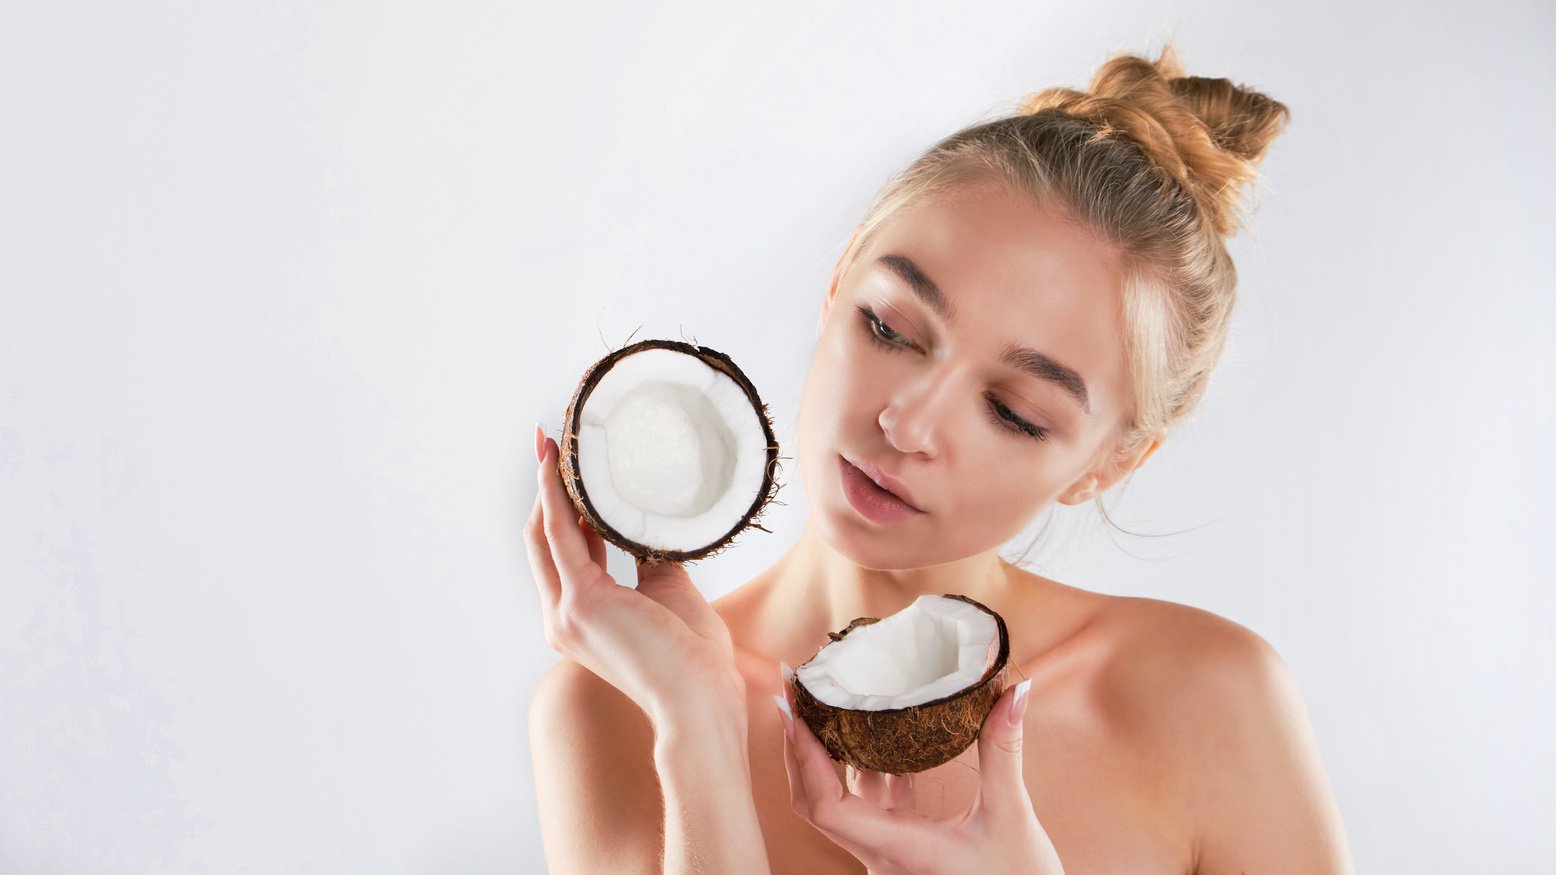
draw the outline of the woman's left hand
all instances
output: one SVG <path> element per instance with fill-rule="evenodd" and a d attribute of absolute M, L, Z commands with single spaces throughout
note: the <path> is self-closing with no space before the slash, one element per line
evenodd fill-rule
<path fill-rule="evenodd" d="M 785 759 L 793 811 L 867 866 L 876 875 L 962 873 L 1022 873 L 1026 875 L 1062 875 L 1063 869 L 1054 847 L 1036 817 L 1021 769 L 1027 680 L 1006 691 L 988 714 L 978 740 L 981 787 L 967 813 L 941 822 L 913 811 L 914 797 L 911 777 L 848 769 L 849 788 L 842 786 L 828 752 L 803 721 L 785 716 Z M 793 714 L 793 690 L 787 682 L 783 684 L 788 714 Z"/>

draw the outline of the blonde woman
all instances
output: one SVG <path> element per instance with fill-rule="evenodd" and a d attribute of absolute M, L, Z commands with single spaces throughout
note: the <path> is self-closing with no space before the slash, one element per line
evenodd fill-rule
<path fill-rule="evenodd" d="M 1208 612 L 1160 600 L 1106 596 L 1036 575 L 1000 559 L 997 550 L 1050 505 L 1091 502 L 1144 462 L 1202 397 L 1226 337 L 1237 278 L 1223 241 L 1238 229 L 1238 195 L 1289 116 L 1283 104 L 1226 80 L 1185 76 L 1169 46 L 1155 61 L 1127 54 L 1109 59 L 1085 92 L 1051 88 L 1028 97 L 1017 114 L 952 134 L 888 182 L 853 233 L 821 305 L 820 330 L 799 413 L 796 454 L 811 512 L 798 542 L 770 568 L 710 606 L 680 566 L 639 568 L 636 590 L 608 577 L 602 540 L 580 523 L 559 481 L 556 444 L 537 427 L 540 493 L 525 533 L 550 645 L 566 656 L 542 680 L 531 703 L 531 741 L 542 834 L 552 875 L 681 872 L 744 873 L 1343 873 L 1352 871 L 1343 830 L 1298 691 L 1280 657 L 1256 633 Z M 1027 679 L 998 700 L 971 755 L 908 779 L 835 765 L 805 725 L 790 718 L 784 674 L 855 616 L 888 616 L 924 594 L 963 593 L 1000 612 L 1010 628 L 1012 659 Z"/>

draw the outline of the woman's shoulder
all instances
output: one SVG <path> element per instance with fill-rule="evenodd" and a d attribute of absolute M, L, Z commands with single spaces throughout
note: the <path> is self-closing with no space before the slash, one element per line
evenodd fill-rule
<path fill-rule="evenodd" d="M 1219 672 L 1256 672 L 1268 669 L 1270 661 L 1280 661 L 1274 649 L 1262 636 L 1241 624 L 1205 609 L 1161 599 L 1107 594 L 1064 584 L 1022 570 L 1018 573 L 1060 594 L 1048 601 L 1065 604 L 1063 611 L 1076 618 L 1075 624 L 1104 640 L 1113 668 L 1128 673 L 1140 673 L 1151 676 L 1181 675 L 1185 669 Z"/>
<path fill-rule="evenodd" d="M 573 660 L 563 657 L 555 662 L 544 672 L 534 688 L 530 704 L 532 719 L 557 719 L 562 720 L 585 715 L 605 715 L 614 717 L 633 712 L 640 712 L 636 705 L 619 690 Z"/>
<path fill-rule="evenodd" d="M 1232 771 L 1242 775 L 1272 774 L 1286 767 L 1279 761 L 1310 758 L 1313 743 L 1304 705 L 1289 665 L 1264 637 L 1244 625 L 1204 609 L 1160 599 L 1093 594 L 1096 613 L 1092 627 L 1104 642 L 1095 690 L 1119 723 L 1114 727 L 1134 737 L 1158 763 L 1169 764 L 1181 792 L 1205 805 Z"/>
<path fill-rule="evenodd" d="M 1095 622 L 1109 655 L 1096 685 L 1105 710 L 1161 771 L 1162 785 L 1176 810 L 1194 825 L 1198 858 L 1205 867 L 1230 870 L 1250 859 L 1292 859 L 1305 871 L 1351 871 L 1345 856 L 1345 839 L 1303 699 L 1288 664 L 1265 638 L 1243 625 L 1209 611 L 1160 599 L 1097 595 Z"/>
<path fill-rule="evenodd" d="M 618 689 L 574 661 L 564 657 L 551 666 L 536 684 L 530 700 L 528 718 L 531 747 L 536 754 L 576 761 L 575 765 L 608 769 L 629 768 L 643 769 L 652 754 L 652 727 L 640 707 Z"/>
<path fill-rule="evenodd" d="M 1219 675 L 1266 671 L 1280 657 L 1266 639 L 1248 627 L 1205 609 L 1166 600 L 1142 597 L 1102 596 L 1108 602 L 1104 609 L 1119 638 L 1119 656 L 1131 667 L 1154 675 L 1154 669 L 1166 670 L 1181 676 L 1185 670 L 1193 670 L 1195 678 L 1205 679 L 1204 671 Z"/>
<path fill-rule="evenodd" d="M 1084 651 L 1094 655 L 1095 690 L 1113 705 L 1115 715 L 1132 715 L 1158 735 L 1162 744 L 1182 744 L 1174 732 L 1189 738 L 1198 738 L 1205 723 L 1223 719 L 1258 702 L 1283 708 L 1294 690 L 1286 663 L 1266 639 L 1248 627 L 1211 611 L 1162 599 L 1104 594 L 1058 584 L 1079 631 L 1075 637 Z"/>
<path fill-rule="evenodd" d="M 659 871 L 647 863 L 661 842 L 663 805 L 652 755 L 653 735 L 648 719 L 631 699 L 587 669 L 565 656 L 544 673 L 533 692 L 529 712 L 529 742 L 540 829 L 550 872 L 636 872 Z"/>

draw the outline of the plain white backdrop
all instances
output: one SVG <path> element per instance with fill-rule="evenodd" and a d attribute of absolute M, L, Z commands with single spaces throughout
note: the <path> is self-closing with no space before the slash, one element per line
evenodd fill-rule
<path fill-rule="evenodd" d="M 771 404 L 781 443 L 792 447 L 796 407 L 831 266 L 876 188 L 934 141 L 1047 85 L 1081 86 L 1114 50 L 1154 51 L 1171 37 L 1191 74 L 1233 77 L 1289 104 L 1294 122 L 1268 155 L 1252 231 L 1234 241 L 1241 297 L 1229 349 L 1202 410 L 1106 505 L 1122 527 L 1162 538 L 1109 534 L 1092 510 L 1064 508 L 1035 569 L 1076 586 L 1194 604 L 1251 627 L 1282 652 L 1302 688 L 1361 872 L 1532 872 L 1556 869 L 1556 303 L 1555 14 L 1547 3 L 1205 3 L 719 4 L 688 6 L 372 2 L 282 5 L 5 3 L 0 20 L 0 872 L 542 872 L 525 719 L 533 684 L 551 663 L 519 530 L 535 495 L 531 432 L 537 420 L 555 437 L 570 390 L 589 363 L 631 337 L 684 337 L 734 355 Z M 773 562 L 796 539 L 806 506 L 794 462 L 766 526 L 691 572 L 711 599 Z M 630 584 L 633 566 L 612 548 L 611 569 Z"/>

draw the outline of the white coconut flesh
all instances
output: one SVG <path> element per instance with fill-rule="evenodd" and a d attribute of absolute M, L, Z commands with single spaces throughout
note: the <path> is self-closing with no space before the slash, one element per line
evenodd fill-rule
<path fill-rule="evenodd" d="M 903 708 L 945 698 L 977 683 L 998 657 L 999 633 L 995 616 L 969 603 L 937 595 L 924 595 L 902 610 L 875 623 L 854 627 L 844 637 L 825 646 L 812 659 L 795 671 L 797 679 L 818 701 L 840 708 L 869 711 Z"/>
<path fill-rule="evenodd" d="M 584 403 L 577 432 L 579 477 L 596 513 L 611 527 L 630 540 L 664 550 L 693 551 L 718 540 L 742 521 L 763 488 L 768 448 L 760 413 L 733 378 L 692 355 L 658 347 L 623 357 L 599 380 Z"/>

